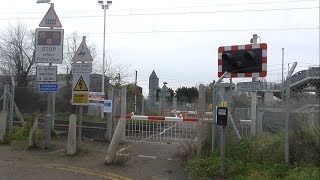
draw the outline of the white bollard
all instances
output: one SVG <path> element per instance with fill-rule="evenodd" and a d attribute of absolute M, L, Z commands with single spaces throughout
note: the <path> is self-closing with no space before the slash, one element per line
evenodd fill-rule
<path fill-rule="evenodd" d="M 6 116 L 6 111 L 1 111 L 0 114 L 0 141 L 3 141 L 4 139 L 4 138 L 6 131 L 6 120 L 7 114 Z"/>
<path fill-rule="evenodd" d="M 67 150 L 67 154 L 70 155 L 74 155 L 76 152 L 76 119 L 77 119 L 75 114 L 71 114 L 73 115 L 70 115 L 69 122 L 68 139 Z"/>

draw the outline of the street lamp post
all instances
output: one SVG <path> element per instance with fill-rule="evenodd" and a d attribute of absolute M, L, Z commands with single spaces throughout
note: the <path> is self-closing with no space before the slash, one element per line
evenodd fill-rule
<path fill-rule="evenodd" d="M 105 5 L 103 1 L 98 1 L 99 5 L 101 5 L 101 6 L 104 11 L 104 25 L 103 42 L 103 57 L 102 74 L 102 90 L 101 90 L 104 94 L 105 92 L 105 88 L 104 90 L 105 84 L 105 44 L 106 28 L 106 10 L 110 8 L 109 7 L 112 3 L 112 1 L 107 1 L 107 2 Z M 101 111 L 101 115 L 102 119 L 104 116 L 103 107 L 102 105 Z"/>

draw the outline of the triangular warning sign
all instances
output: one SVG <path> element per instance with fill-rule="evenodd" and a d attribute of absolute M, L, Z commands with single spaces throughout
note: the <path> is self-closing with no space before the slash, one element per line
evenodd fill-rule
<path fill-rule="evenodd" d="M 74 55 L 72 59 L 72 62 L 92 62 L 93 60 L 93 59 L 87 46 L 85 42 L 85 38 L 84 38 Z"/>
<path fill-rule="evenodd" d="M 73 90 L 74 91 L 88 91 L 88 89 L 84 80 L 82 76 L 81 75 L 75 86 Z"/>
<path fill-rule="evenodd" d="M 62 27 L 62 25 L 53 7 L 53 5 L 51 5 L 51 6 L 43 18 L 39 25 L 39 27 Z"/>

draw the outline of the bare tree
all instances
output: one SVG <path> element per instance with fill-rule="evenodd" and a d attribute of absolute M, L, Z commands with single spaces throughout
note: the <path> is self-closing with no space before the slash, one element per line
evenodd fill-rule
<path fill-rule="evenodd" d="M 118 64 L 116 59 L 111 58 L 111 53 L 107 53 L 106 64 L 104 71 L 105 77 L 106 75 L 108 80 L 109 78 L 109 83 L 114 84 L 121 82 L 122 82 L 123 85 L 123 79 L 127 77 L 128 77 L 128 71 L 129 67 L 128 65 L 124 65 Z M 82 40 L 82 36 L 81 36 L 76 32 L 74 32 L 66 36 L 65 41 L 65 45 L 64 60 L 62 69 L 66 70 L 67 73 L 69 73 L 71 68 L 72 61 L 71 61 L 80 44 Z M 102 60 L 97 58 L 97 54 L 95 45 L 93 44 L 89 44 L 87 43 L 88 48 L 94 60 L 92 63 L 93 67 L 93 73 L 101 74 L 102 70 Z M 120 75 L 121 81 L 119 81 L 119 73 Z"/>
<path fill-rule="evenodd" d="M 34 43 L 35 32 L 27 30 L 26 26 L 20 23 L 15 26 L 10 26 L 6 29 L 1 32 L 0 37 L 0 71 L 2 75 L 9 76 L 11 72 L 15 76 L 17 83 L 17 87 L 24 87 L 28 86 L 30 79 L 28 79 L 28 75 L 32 73 L 34 69 L 34 67 L 35 41 Z"/>

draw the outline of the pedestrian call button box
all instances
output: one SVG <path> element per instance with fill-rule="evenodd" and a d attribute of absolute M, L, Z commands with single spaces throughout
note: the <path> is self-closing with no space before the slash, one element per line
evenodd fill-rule
<path fill-rule="evenodd" d="M 225 126 L 227 125 L 228 109 L 227 107 L 221 107 L 217 106 L 216 109 L 216 121 L 218 122 L 215 122 L 219 125 L 223 125 Z"/>

